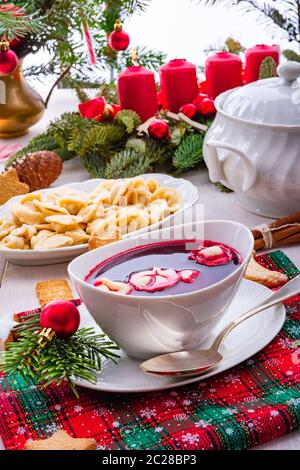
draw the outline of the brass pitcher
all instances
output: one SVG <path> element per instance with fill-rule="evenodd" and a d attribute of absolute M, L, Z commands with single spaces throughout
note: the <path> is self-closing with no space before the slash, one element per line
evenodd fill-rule
<path fill-rule="evenodd" d="M 22 68 L 22 61 L 19 61 L 18 67 L 15 71 L 8 75 L 0 76 L 0 138 L 4 139 L 18 137 L 26 134 L 29 128 L 39 121 L 44 113 L 45 108 L 44 103 L 40 95 L 28 85 L 23 75 Z"/>

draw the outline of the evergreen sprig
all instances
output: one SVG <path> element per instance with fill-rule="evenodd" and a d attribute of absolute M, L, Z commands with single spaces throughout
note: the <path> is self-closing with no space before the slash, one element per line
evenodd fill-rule
<path fill-rule="evenodd" d="M 41 32 L 42 26 L 42 22 L 43 18 L 38 15 L 37 12 L 30 14 L 20 15 L 19 8 L 12 4 L 7 4 L 5 10 L 1 10 L 1 4 L 0 7 L 0 37 L 10 41 L 17 38 L 18 39 L 26 37 L 26 35 L 31 34 L 37 34 Z"/>
<path fill-rule="evenodd" d="M 39 314 L 29 317 L 14 330 L 17 340 L 8 344 L 8 349 L 2 354 L 0 362 L 0 368 L 8 374 L 19 373 L 25 379 L 36 378 L 45 388 L 55 382 L 59 384 L 66 379 L 75 395 L 79 396 L 74 382 L 74 378 L 86 381 L 94 384 L 97 380 L 97 373 L 101 371 L 103 358 L 110 359 L 116 361 L 119 356 L 116 351 L 120 348 L 103 334 L 96 334 L 93 328 L 81 328 L 72 336 L 68 339 L 60 339 L 56 337 L 42 345 L 39 344 L 41 327 L 39 325 Z"/>
<path fill-rule="evenodd" d="M 125 128 L 127 133 L 130 134 L 142 123 L 140 118 L 138 114 L 135 112 L 131 110 L 122 110 L 117 114 L 116 118 L 116 122 L 124 126 Z"/>
<path fill-rule="evenodd" d="M 203 144 L 204 136 L 201 134 L 191 134 L 186 137 L 180 144 L 176 150 L 173 157 L 173 164 L 176 169 L 176 172 L 179 174 L 185 171 L 187 171 L 193 168 L 200 163 L 203 159 Z"/>
<path fill-rule="evenodd" d="M 87 83 L 92 86 L 99 85 L 99 76 L 104 70 L 109 71 L 113 70 L 118 71 L 122 70 L 129 59 L 129 50 L 118 54 L 108 46 L 108 34 L 113 31 L 115 20 L 119 18 L 123 21 L 134 13 L 144 12 L 151 0 L 31 0 L 14 0 L 14 5 L 24 10 L 27 16 L 15 18 L 12 14 L 5 13 L 0 16 L 0 34 L 11 39 L 21 35 L 23 39 L 14 49 L 20 59 L 41 50 L 45 52 L 45 57 L 51 56 L 51 60 L 47 59 L 44 63 L 29 66 L 26 70 L 26 75 L 47 79 L 60 76 L 62 70 L 71 67 L 70 74 L 64 78 L 64 83 L 73 86 L 77 83 Z M 162 53 L 145 49 L 139 49 L 141 63 L 156 69 L 162 64 L 165 57 Z M 82 20 L 87 22 L 94 41 L 97 62 L 96 66 L 91 66 L 89 62 L 86 44 L 82 29 Z"/>
<path fill-rule="evenodd" d="M 283 51 L 284 56 L 289 60 L 292 61 L 300 62 L 300 54 L 298 54 L 294 51 L 290 49 L 287 49 Z M 299 22 L 300 24 L 300 20 L 299 18 Z M 299 9 L 300 11 L 300 6 Z"/>
<path fill-rule="evenodd" d="M 107 166 L 105 172 L 105 177 L 109 179 L 112 178 L 128 178 L 143 174 L 151 170 L 151 162 L 147 155 L 139 153 L 132 149 L 125 149 L 114 155 L 110 162 Z"/>
<path fill-rule="evenodd" d="M 83 165 L 94 178 L 109 178 L 134 177 L 140 174 L 154 171 L 158 168 L 168 172 L 179 174 L 194 168 L 202 161 L 202 151 L 204 134 L 196 132 L 188 125 L 182 122 L 169 122 L 171 136 L 170 139 L 159 141 L 153 139 L 146 134 L 140 135 L 139 128 L 141 121 L 138 115 L 134 111 L 124 110 L 119 112 L 113 122 L 100 122 L 83 118 L 79 113 L 64 113 L 61 118 L 52 122 L 46 132 L 32 140 L 29 145 L 12 157 L 7 164 L 7 168 L 16 160 L 28 153 L 40 150 L 53 150 L 65 161 L 76 156 L 80 158 Z"/>

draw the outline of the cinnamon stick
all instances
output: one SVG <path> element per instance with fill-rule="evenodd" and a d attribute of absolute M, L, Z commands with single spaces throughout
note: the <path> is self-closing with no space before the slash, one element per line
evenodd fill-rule
<path fill-rule="evenodd" d="M 297 212 L 282 218 L 275 221 L 270 224 L 269 225 L 270 228 L 276 228 L 284 225 L 296 223 L 300 223 L 300 211 Z M 262 235 L 260 231 L 254 228 L 252 231 L 254 238 L 257 239 L 262 238 Z"/>
<path fill-rule="evenodd" d="M 277 246 L 285 244 L 287 240 L 291 239 L 290 243 L 299 241 L 300 243 L 300 223 L 298 226 L 290 227 L 286 227 L 286 228 L 272 233 L 273 245 L 273 246 Z M 254 248 L 257 250 L 265 248 L 265 243 L 263 239 L 264 238 L 260 238 L 255 240 L 255 243 Z"/>
<path fill-rule="evenodd" d="M 298 234 L 296 234 L 282 240 L 277 244 L 275 245 L 277 246 L 281 246 L 290 244 L 295 243 L 300 243 L 300 233 Z"/>

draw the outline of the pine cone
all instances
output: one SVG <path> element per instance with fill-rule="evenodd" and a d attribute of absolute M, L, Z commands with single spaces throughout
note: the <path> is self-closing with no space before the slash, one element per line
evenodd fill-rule
<path fill-rule="evenodd" d="M 30 188 L 30 192 L 49 187 L 60 175 L 62 171 L 62 160 L 55 152 L 47 151 L 36 151 L 38 152 L 30 153 L 15 162 L 12 167 L 16 169 L 20 181 L 27 184 Z"/>

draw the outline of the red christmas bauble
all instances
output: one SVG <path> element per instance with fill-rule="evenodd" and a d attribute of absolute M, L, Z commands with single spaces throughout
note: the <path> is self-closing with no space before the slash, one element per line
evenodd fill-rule
<path fill-rule="evenodd" d="M 210 116 L 214 114 L 215 114 L 216 110 L 213 99 L 208 98 L 204 98 L 197 108 L 199 112 L 202 116 Z"/>
<path fill-rule="evenodd" d="M 150 124 L 148 128 L 148 132 L 150 136 L 151 137 L 156 140 L 160 140 L 165 139 L 169 136 L 169 127 L 167 123 L 161 120 L 155 120 Z"/>
<path fill-rule="evenodd" d="M 192 119 L 197 113 L 197 109 L 195 105 L 191 103 L 190 103 L 182 106 L 179 111 L 183 114 Z"/>
<path fill-rule="evenodd" d="M 0 75 L 7 75 L 15 71 L 18 65 L 18 58 L 16 54 L 12 50 L 8 49 L 9 50 L 4 50 L 0 52 Z"/>
<path fill-rule="evenodd" d="M 193 101 L 193 103 L 198 109 L 198 107 L 203 100 L 205 98 L 209 98 L 207 94 L 206 93 L 200 92 Z"/>
<path fill-rule="evenodd" d="M 56 334 L 58 338 L 63 339 L 67 339 L 71 337 L 77 330 L 79 326 L 80 322 L 80 315 L 78 310 L 74 303 L 70 301 L 60 300 L 53 300 L 44 306 L 41 313 L 40 321 L 40 325 L 44 328 L 51 328 Z"/>
<path fill-rule="evenodd" d="M 109 44 L 112 49 L 116 51 L 122 51 L 127 49 L 130 43 L 130 38 L 128 34 L 124 31 L 114 31 L 110 34 L 109 39 Z"/>

